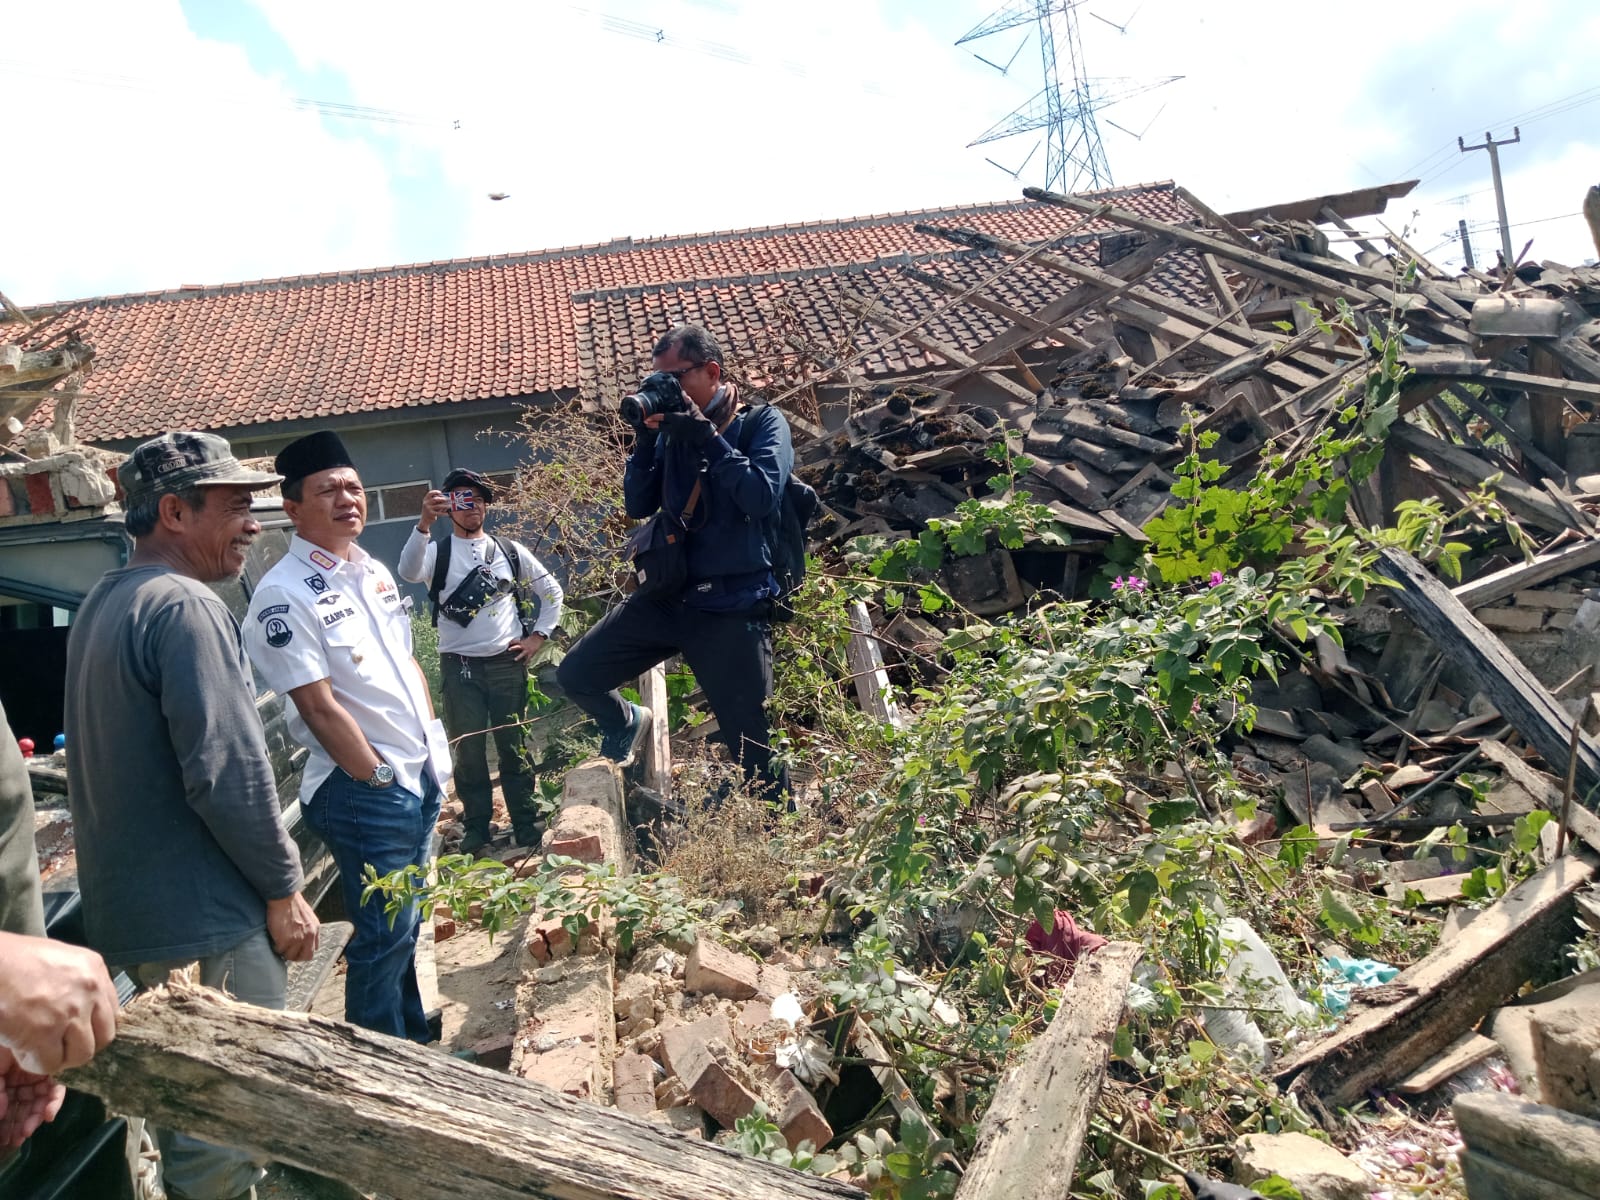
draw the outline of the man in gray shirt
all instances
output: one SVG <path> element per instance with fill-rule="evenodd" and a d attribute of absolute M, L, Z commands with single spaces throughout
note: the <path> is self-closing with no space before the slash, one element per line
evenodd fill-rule
<path fill-rule="evenodd" d="M 118 471 L 135 549 L 127 567 L 107 573 L 85 599 L 69 633 L 65 727 L 80 889 L 89 944 L 145 987 L 164 982 L 169 969 L 198 961 L 201 982 L 263 1007 L 284 1005 L 287 961 L 308 960 L 316 949 L 318 922 L 303 898 L 299 856 L 281 821 L 278 793 L 236 620 L 207 583 L 236 578 L 260 526 L 251 514 L 251 492 L 277 483 L 280 477 L 244 469 L 223 439 L 202 433 L 169 433 L 140 445 Z M 248 1196 L 263 1173 L 249 1154 L 162 1131 L 158 1136 L 168 1193 L 183 1200 Z"/>

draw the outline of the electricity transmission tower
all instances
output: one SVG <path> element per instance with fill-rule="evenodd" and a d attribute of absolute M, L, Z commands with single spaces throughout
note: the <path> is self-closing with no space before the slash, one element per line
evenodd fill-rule
<path fill-rule="evenodd" d="M 1084 0 L 1010 0 L 955 43 L 959 46 L 1029 23 L 1035 24 L 1041 55 L 1045 85 L 1038 94 L 967 145 L 977 146 L 1041 128 L 1047 132 L 1043 187 L 1048 190 L 1069 191 L 1112 186 L 1113 181 L 1095 115 L 1102 108 L 1180 79 L 1178 75 L 1145 82 L 1124 78 L 1092 78 L 1086 72 L 1076 10 Z M 980 56 L 976 57 L 1006 74 L 1017 57 L 1014 52 L 1004 68 Z"/>

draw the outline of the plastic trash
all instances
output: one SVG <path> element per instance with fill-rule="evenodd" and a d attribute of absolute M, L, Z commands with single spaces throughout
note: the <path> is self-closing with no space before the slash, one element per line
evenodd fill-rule
<path fill-rule="evenodd" d="M 1225 970 L 1228 1000 L 1239 1007 L 1200 1007 L 1200 1016 L 1207 1034 L 1214 1043 L 1264 1067 L 1270 1065 L 1271 1055 L 1263 1033 L 1251 1013 L 1265 1011 L 1279 1012 L 1291 1020 L 1312 1016 L 1316 1009 L 1297 995 L 1271 950 L 1247 922 L 1233 916 L 1220 922 L 1220 932 L 1225 942 L 1237 944 Z"/>
<path fill-rule="evenodd" d="M 1347 959 L 1329 954 L 1321 960 L 1323 1007 L 1337 1016 L 1348 1009 L 1354 988 L 1375 986 L 1389 982 L 1399 974 L 1399 968 L 1371 959 Z"/>

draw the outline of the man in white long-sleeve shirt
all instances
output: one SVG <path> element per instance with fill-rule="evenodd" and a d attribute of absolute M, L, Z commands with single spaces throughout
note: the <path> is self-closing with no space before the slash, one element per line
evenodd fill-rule
<path fill-rule="evenodd" d="M 454 747 L 456 793 L 463 806 L 463 853 L 475 853 L 492 842 L 492 798 L 485 731 L 493 731 L 500 767 L 500 782 L 517 844 L 536 846 L 542 832 L 534 798 L 534 780 L 524 745 L 528 663 L 555 629 L 562 610 L 563 592 L 557 579 L 520 543 L 486 533 L 482 526 L 496 492 L 488 479 L 476 472 L 457 468 L 446 476 L 442 489 L 430 491 L 424 498 L 421 516 L 399 558 L 398 573 L 406 581 L 428 584 L 439 641 L 444 720 Z M 443 516 L 454 524 L 452 536 L 437 542 L 430 540 L 432 524 Z"/>

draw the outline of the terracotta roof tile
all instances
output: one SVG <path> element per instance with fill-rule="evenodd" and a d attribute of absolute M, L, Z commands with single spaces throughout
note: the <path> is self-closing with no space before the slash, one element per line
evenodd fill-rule
<path fill-rule="evenodd" d="M 701 318 L 737 346 L 758 334 L 762 309 L 789 295 L 818 339 L 832 344 L 857 323 L 838 304 L 837 278 L 863 277 L 862 290 L 879 291 L 909 320 L 946 300 L 895 271 L 893 261 L 913 261 L 960 281 L 975 282 L 996 263 L 913 228 L 917 223 L 961 225 L 1027 242 L 1061 235 L 1080 219 L 1070 210 L 1017 201 L 700 234 L 646 238 L 533 252 L 91 299 L 72 318 L 98 353 L 86 391 L 99 400 L 79 407 L 78 435 L 88 442 L 144 437 L 180 426 L 223 428 L 595 386 L 604 373 L 635 375 L 656 336 L 675 320 Z M 933 335 L 968 348 L 1001 331 L 1004 320 L 964 305 L 932 325 Z M 1183 220 L 1191 215 L 1168 183 L 1112 190 L 1119 204 L 1160 219 Z M 1027 267 L 995 287 L 994 294 L 1019 308 L 1032 309 L 1060 291 L 1061 279 Z M 932 365 L 916 347 L 896 346 L 867 360 L 867 370 L 897 373 Z M 1160 285 L 1203 298 L 1203 277 L 1169 274 Z M 1110 227 L 1097 221 L 1078 231 L 1079 239 Z M 1094 259 L 1093 241 L 1071 251 Z"/>

